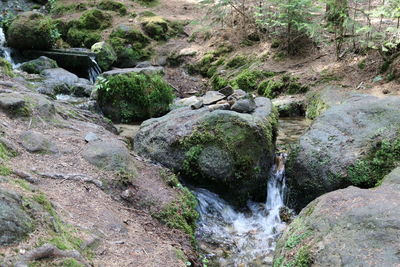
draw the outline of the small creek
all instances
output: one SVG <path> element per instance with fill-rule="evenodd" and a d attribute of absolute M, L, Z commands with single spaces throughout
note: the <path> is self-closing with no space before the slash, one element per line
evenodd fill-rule
<path fill-rule="evenodd" d="M 207 257 L 220 266 L 272 266 L 273 254 L 277 239 L 284 229 L 286 225 L 280 218 L 280 209 L 284 206 L 286 186 L 285 179 L 284 160 L 285 154 L 277 154 L 277 159 L 275 164 L 268 175 L 267 196 L 265 203 L 260 203 L 248 202 L 246 212 L 236 210 L 217 195 L 204 189 L 195 189 L 194 192 L 199 201 L 198 210 L 200 214 L 196 236 L 200 244 L 201 248 L 208 252 Z M 304 118 L 298 117 L 294 118 L 281 118 L 277 146 L 281 148 L 296 141 L 305 130 L 309 124 Z"/>

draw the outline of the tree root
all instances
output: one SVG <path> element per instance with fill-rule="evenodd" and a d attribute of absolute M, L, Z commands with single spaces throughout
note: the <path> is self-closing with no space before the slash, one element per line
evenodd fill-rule
<path fill-rule="evenodd" d="M 40 247 L 34 249 L 28 252 L 24 255 L 20 257 L 14 265 L 16 267 L 28 267 L 29 262 L 43 259 L 54 258 L 72 258 L 80 262 L 86 266 L 91 266 L 82 256 L 78 251 L 74 250 L 63 251 L 51 244 L 45 244 Z"/>
<path fill-rule="evenodd" d="M 13 174 L 17 176 L 22 179 L 26 180 L 28 182 L 33 184 L 37 184 L 38 183 L 38 179 L 37 179 L 29 174 L 30 173 L 23 172 L 25 171 L 13 170 Z"/>
<path fill-rule="evenodd" d="M 54 174 L 48 173 L 38 173 L 38 175 L 43 176 L 41 177 L 59 180 L 63 180 L 61 181 L 67 180 L 80 181 L 94 184 L 95 185 L 101 189 L 103 189 L 103 184 L 100 180 L 88 177 L 84 175 L 80 174 L 62 174 L 52 173 Z"/>

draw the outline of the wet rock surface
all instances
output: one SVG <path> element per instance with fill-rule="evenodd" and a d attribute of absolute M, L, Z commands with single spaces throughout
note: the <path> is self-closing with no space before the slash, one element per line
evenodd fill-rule
<path fill-rule="evenodd" d="M 396 207 L 400 206 L 400 169 L 397 168 L 385 178 L 381 186 L 373 189 L 361 189 L 352 186 L 323 195 L 309 204 L 290 225 L 278 242 L 274 262 L 280 266 L 301 260 L 308 265 L 318 266 L 396 266 L 400 264 L 398 240 L 400 233 L 400 210 Z"/>

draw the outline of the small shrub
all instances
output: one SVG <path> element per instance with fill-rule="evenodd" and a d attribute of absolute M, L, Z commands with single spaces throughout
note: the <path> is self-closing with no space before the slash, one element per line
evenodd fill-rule
<path fill-rule="evenodd" d="M 0 58 L 0 71 L 6 75 L 10 77 L 14 77 L 15 75 L 13 71 L 13 68 L 10 62 L 9 62 L 5 59 L 4 58 Z"/>
<path fill-rule="evenodd" d="M 159 116 L 169 111 L 169 107 L 173 100 L 174 96 L 172 88 L 165 82 L 161 76 L 157 75 L 152 75 L 150 76 L 145 74 L 129 73 L 131 74 L 117 75 L 107 78 L 107 84 L 99 88 L 98 92 L 99 96 L 99 103 L 102 108 L 103 106 L 103 112 L 114 121 L 131 122 L 145 119 L 156 116 Z"/>

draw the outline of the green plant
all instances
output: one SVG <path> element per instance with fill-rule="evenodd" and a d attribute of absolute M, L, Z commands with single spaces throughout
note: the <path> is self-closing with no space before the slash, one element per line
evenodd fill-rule
<path fill-rule="evenodd" d="M 100 11 L 102 10 L 94 9 L 90 9 L 92 10 L 85 11 L 81 16 L 79 19 L 79 23 L 80 23 L 79 27 L 85 29 L 95 30 L 104 29 L 110 27 L 112 23 L 112 16 L 107 13 Z"/>
<path fill-rule="evenodd" d="M 105 115 L 110 117 L 114 121 L 131 122 L 137 120 L 141 120 L 161 115 L 169 111 L 169 107 L 174 98 L 173 90 L 169 84 L 165 82 L 161 76 L 157 75 L 150 75 L 134 73 L 118 75 L 107 77 L 107 82 L 102 79 L 98 85 L 98 100 L 101 107 L 112 106 L 112 112 L 108 112 L 107 109 L 103 109 Z"/>
<path fill-rule="evenodd" d="M 10 62 L 9 62 L 5 59 L 4 58 L 0 58 L 0 71 L 6 75 L 10 77 L 14 77 L 15 75 L 13 71 L 13 68 Z"/>
<path fill-rule="evenodd" d="M 127 13 L 127 9 L 123 3 L 117 2 L 113 0 L 101 0 L 97 5 L 98 8 L 104 10 L 118 11 L 121 15 L 126 15 Z"/>
<path fill-rule="evenodd" d="M 245 69 L 237 75 L 235 79 L 233 81 L 234 86 L 238 89 L 241 89 L 249 92 L 257 89 L 257 84 L 258 86 L 259 81 L 263 76 L 262 72 L 257 70 L 253 70 Z"/>
<path fill-rule="evenodd" d="M 353 166 L 349 167 L 348 172 L 348 181 L 352 184 L 357 186 L 366 188 L 375 186 L 379 184 L 385 175 L 386 175 L 400 163 L 400 138 L 393 141 L 384 140 L 376 145 L 376 146 L 365 159 L 361 159 L 356 162 Z"/>
<path fill-rule="evenodd" d="M 239 55 L 232 58 L 228 61 L 226 62 L 226 66 L 229 68 L 237 68 L 242 66 L 246 64 L 247 63 L 247 59 L 246 57 L 242 55 Z"/>
<path fill-rule="evenodd" d="M 301 241 L 311 235 L 311 233 L 309 232 L 305 232 L 303 233 L 295 235 L 296 234 L 290 235 L 285 244 L 285 246 L 288 250 L 289 249 L 295 248 L 297 245 L 301 243 Z"/>

